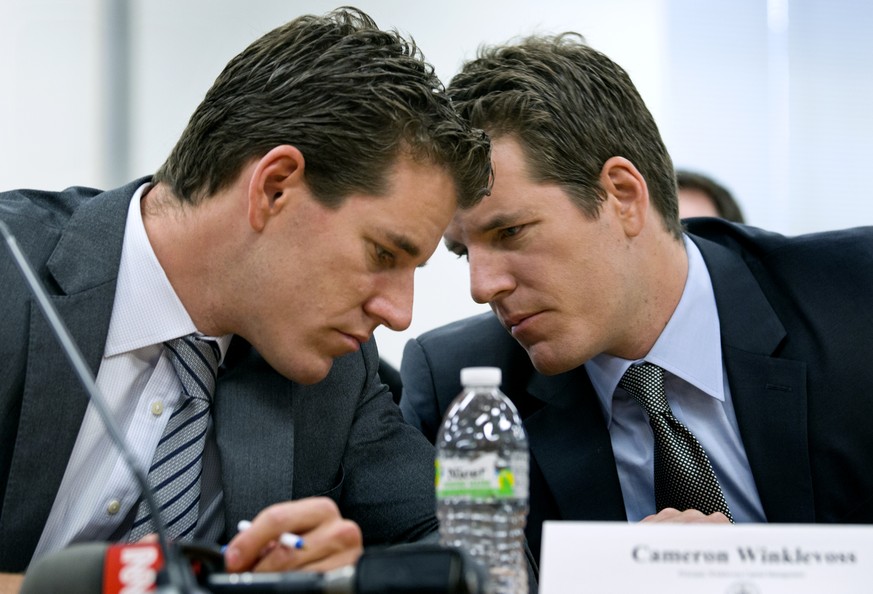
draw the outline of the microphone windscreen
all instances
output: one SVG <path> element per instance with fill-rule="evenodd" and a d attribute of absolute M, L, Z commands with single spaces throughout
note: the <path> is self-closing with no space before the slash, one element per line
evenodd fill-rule
<path fill-rule="evenodd" d="M 70 547 L 45 557 L 29 566 L 19 594 L 101 594 L 103 589 L 103 575 L 105 554 L 109 545 L 105 543 L 88 543 Z"/>

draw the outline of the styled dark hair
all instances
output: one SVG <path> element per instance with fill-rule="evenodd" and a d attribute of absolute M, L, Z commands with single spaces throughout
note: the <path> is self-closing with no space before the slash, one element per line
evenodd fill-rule
<path fill-rule="evenodd" d="M 677 170 L 676 175 L 678 189 L 696 190 L 708 197 L 714 206 L 720 218 L 739 223 L 745 223 L 741 209 L 729 190 L 711 178 L 703 174 L 686 170 Z"/>
<path fill-rule="evenodd" d="M 426 63 L 418 47 L 395 31 L 382 31 L 366 13 L 346 6 L 323 16 L 304 15 L 265 34 L 228 63 L 192 116 L 179 141 L 153 179 L 168 184 L 180 200 L 193 204 L 229 186 L 251 159 L 261 157 L 277 145 L 294 145 L 305 156 L 305 179 L 317 200 L 336 207 L 352 192 L 380 195 L 387 190 L 387 172 L 401 154 L 444 168 L 454 179 L 459 206 L 473 206 L 488 190 L 490 182 L 490 144 L 486 136 L 458 116 L 432 66 Z"/>
<path fill-rule="evenodd" d="M 567 32 L 556 36 L 531 36 L 517 43 L 479 49 L 477 58 L 465 64 L 449 85 L 449 93 L 460 113 L 475 126 L 485 129 L 492 138 L 510 134 L 519 141 L 531 166 L 531 175 L 538 181 L 558 184 L 566 189 L 585 214 L 597 219 L 606 194 L 598 180 L 602 167 L 610 157 L 621 156 L 631 161 L 646 180 L 654 207 L 660 214 L 667 230 L 677 238 L 681 236 L 673 165 L 654 120 L 626 72 L 603 54 L 586 45 L 583 37 L 577 33 Z"/>

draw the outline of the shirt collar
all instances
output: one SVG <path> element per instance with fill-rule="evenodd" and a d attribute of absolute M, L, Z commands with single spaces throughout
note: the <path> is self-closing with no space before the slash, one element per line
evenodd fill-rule
<path fill-rule="evenodd" d="M 684 234 L 683 239 L 688 259 L 688 274 L 680 301 L 669 321 L 649 353 L 640 361 L 632 361 L 604 354 L 598 355 L 587 362 L 585 366 L 603 408 L 608 426 L 611 422 L 613 394 L 623 374 L 631 364 L 646 361 L 657 365 L 714 398 L 724 402 L 724 391 L 719 320 L 710 276 L 698 247 Z"/>
<path fill-rule="evenodd" d="M 152 184 L 146 183 L 139 187 L 132 197 L 127 216 L 115 298 L 104 353 L 105 358 L 194 333 L 200 334 L 168 279 L 150 244 L 141 215 L 141 199 Z M 223 359 L 232 335 L 216 338 Z"/>

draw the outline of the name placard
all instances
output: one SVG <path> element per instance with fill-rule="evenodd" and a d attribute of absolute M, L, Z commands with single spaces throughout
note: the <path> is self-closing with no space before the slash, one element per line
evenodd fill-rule
<path fill-rule="evenodd" d="M 539 594 L 622 594 L 634 592 L 684 594 L 868 594 L 873 591 L 873 526 L 757 524 L 729 525 L 673 524 L 630 524 L 618 522 L 544 522 Z"/>

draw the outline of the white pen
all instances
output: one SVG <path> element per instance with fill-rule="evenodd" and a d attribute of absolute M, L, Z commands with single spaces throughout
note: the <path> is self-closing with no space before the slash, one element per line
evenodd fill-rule
<path fill-rule="evenodd" d="M 302 549 L 304 546 L 304 541 L 302 537 L 296 534 L 288 532 L 283 532 L 277 541 L 283 546 L 290 549 Z M 238 531 L 242 532 L 246 530 L 251 526 L 251 522 L 247 520 L 240 520 L 237 526 Z"/>

